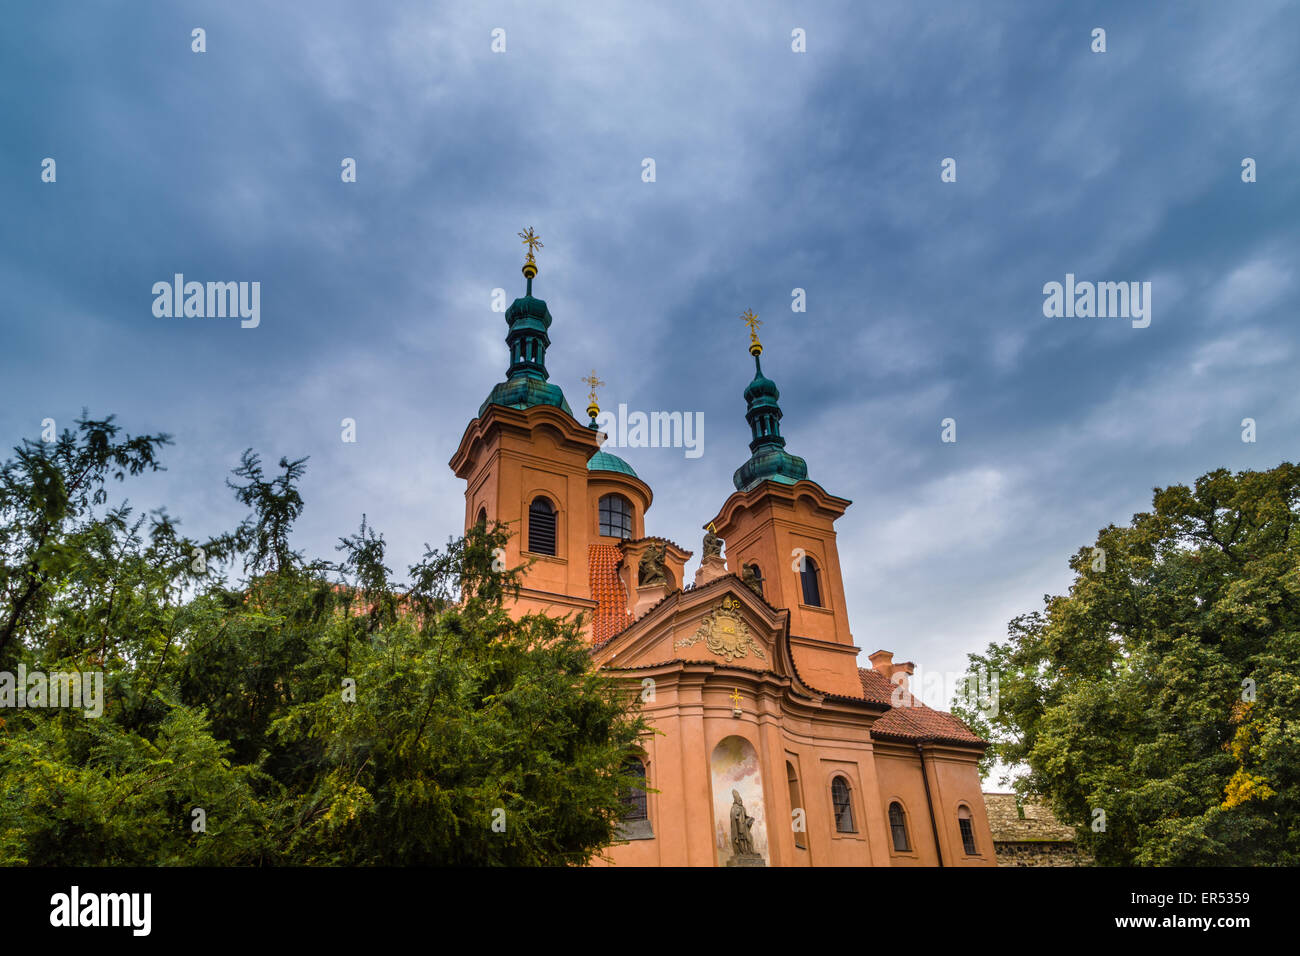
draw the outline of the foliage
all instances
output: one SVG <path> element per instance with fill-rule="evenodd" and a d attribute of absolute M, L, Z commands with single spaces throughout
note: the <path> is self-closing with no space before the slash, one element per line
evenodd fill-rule
<path fill-rule="evenodd" d="M 578 621 L 509 613 L 521 570 L 502 568 L 496 556 L 509 537 L 505 528 L 476 526 L 442 551 L 428 550 L 400 586 L 385 563 L 385 541 L 363 519 L 358 533 L 340 539 L 338 561 L 307 560 L 290 546 L 292 526 L 304 507 L 298 488 L 306 460 L 280 459 L 279 472 L 268 478 L 257 455 L 246 451 L 229 487 L 251 512 L 235 530 L 200 541 L 186 539 L 165 511 L 139 519 L 125 503 L 108 507 L 108 483 L 160 468 L 157 455 L 168 436 L 124 436 L 112 420 L 92 421 L 84 417 L 54 443 L 24 442 L 0 473 L 0 672 L 101 672 L 104 682 L 102 717 L 88 717 L 79 709 L 0 707 L 0 864 L 58 865 L 449 864 L 585 864 L 612 842 L 623 809 L 624 761 L 646 727 L 634 710 L 635 698 L 593 667 Z"/>
<path fill-rule="evenodd" d="M 1082 845 L 1105 865 L 1255 865 L 1300 863 L 1300 522 L 1300 467 L 1286 463 L 1266 472 L 1211 471 L 1194 484 L 1155 490 L 1152 512 L 1137 514 L 1129 527 L 1108 526 L 1070 561 L 1076 576 L 1068 596 L 1045 597 L 1045 609 L 1012 620 L 1007 640 L 969 657 L 972 668 L 1000 674 L 999 712 L 982 727 L 1002 762 L 1028 769 L 1017 789 L 1045 797 L 1059 818 L 1077 827 Z"/>

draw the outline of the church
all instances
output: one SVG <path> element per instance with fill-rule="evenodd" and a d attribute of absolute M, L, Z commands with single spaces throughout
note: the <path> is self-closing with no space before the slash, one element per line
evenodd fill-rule
<path fill-rule="evenodd" d="M 907 692 L 914 665 L 877 649 L 864 669 L 850 629 L 834 524 L 852 503 L 812 481 L 806 461 L 785 451 L 778 386 L 762 371 L 757 317 L 747 311 L 754 376 L 743 391 L 752 455 L 734 471 L 734 489 L 704 521 L 701 560 L 690 581 L 685 576 L 691 550 L 645 531 L 654 493 L 626 461 L 604 450 L 593 374 L 587 425 L 578 421 L 545 366 L 552 317 L 545 301 L 532 295 L 538 241 L 531 228 L 524 234 L 526 292 L 506 310 L 507 379 L 493 387 L 464 433 L 449 466 L 465 484 L 465 524 L 498 520 L 513 529 L 505 562 L 527 567 L 513 613 L 581 614 L 595 664 L 628 683 L 654 733 L 646 736 L 630 770 L 646 786 L 630 795 L 620 841 L 606 850 L 602 866 L 993 866 L 997 865 L 977 765 L 988 745 L 951 715 L 927 707 Z"/>

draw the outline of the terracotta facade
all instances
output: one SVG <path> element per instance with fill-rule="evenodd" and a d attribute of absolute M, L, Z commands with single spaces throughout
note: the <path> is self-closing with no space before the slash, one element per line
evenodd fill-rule
<path fill-rule="evenodd" d="M 881 650 L 861 669 L 849 625 L 834 524 L 850 504 L 805 478 L 759 476 L 729 496 L 709 523 L 726 545 L 725 555 L 704 556 L 692 580 L 686 581 L 690 550 L 644 533 L 653 494 L 625 462 L 599 450 L 602 438 L 593 426 L 574 419 L 557 388 L 543 398 L 485 405 L 469 424 L 450 465 L 466 483 L 465 526 L 485 517 L 516 530 L 505 556 L 510 565 L 531 561 L 515 612 L 581 613 L 596 664 L 625 679 L 657 733 L 645 737 L 640 756 L 648 781 L 644 815 L 637 810 L 625 826 L 626 841 L 609 848 L 605 864 L 638 866 L 809 865 L 995 866 L 996 859 L 976 766 L 986 745 L 953 717 L 925 707 L 906 693 L 911 668 Z M 755 425 L 755 448 L 779 442 L 777 388 L 758 371 L 755 407 L 770 420 Z M 530 293 L 510 308 L 511 335 L 527 343 L 519 328 L 549 328 L 545 303 L 532 298 Z M 752 823 L 753 854 L 736 851 L 727 814 L 738 799 Z M 512 377 L 492 395 L 538 394 L 545 367 L 525 389 Z M 782 468 L 798 476 L 803 461 L 783 454 Z M 547 524 L 540 536 L 530 534 L 530 520 Z"/>

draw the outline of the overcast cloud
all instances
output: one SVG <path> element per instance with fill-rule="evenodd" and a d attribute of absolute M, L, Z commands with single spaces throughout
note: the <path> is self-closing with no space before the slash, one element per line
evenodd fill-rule
<path fill-rule="evenodd" d="M 688 460 L 681 449 L 619 450 L 656 492 L 646 529 L 694 549 L 749 451 L 742 393 L 753 372 L 740 312 L 751 307 L 763 318 L 764 371 L 780 385 L 788 450 L 807 459 L 812 479 L 855 503 L 837 526 L 853 632 L 864 656 L 882 646 L 931 670 L 953 669 L 1070 581 L 1067 556 L 1150 503 L 1151 490 L 1219 468 L 1267 468 L 1293 457 L 1300 437 L 1296 384 L 1299 10 L 1286 2 L 1070 5 L 1027 3 L 526 3 L 95 4 L 50 2 L 13 8 L 0 35 L 2 435 L 9 446 L 53 416 L 62 428 L 85 406 L 135 431 L 173 432 L 167 470 L 132 492 L 140 508 L 165 503 L 196 537 L 232 525 L 242 515 L 222 481 L 243 449 L 310 458 L 297 545 L 322 556 L 367 513 L 400 568 L 462 529 L 463 487 L 446 466 L 466 425 L 509 362 L 491 290 L 522 294 L 520 228 L 534 225 L 544 242 L 536 288 L 555 316 L 548 367 L 579 415 L 586 399 L 580 377 L 597 369 L 603 406 L 704 412 L 704 455 Z M 190 279 L 261 282 L 261 321 L 154 317 L 152 284 L 178 273 Z M 1152 282 L 1152 321 L 1043 317 L 1043 285 L 1078 280 Z M 357 183 L 340 182 L 342 158 L 357 159 Z M 342 418 L 357 420 L 357 443 L 340 442 Z M 1092 28 L 1107 29 L 1107 52 L 1090 52 Z M 1242 158 L 1257 160 L 1258 183 L 1241 182 Z M 958 442 L 940 442 L 940 421 L 956 419 Z M 57 160 L 57 183 L 40 182 L 43 158 Z M 940 182 L 943 158 L 957 159 L 957 182 Z M 791 312 L 791 289 L 806 289 L 807 313 Z M 191 52 L 192 28 L 206 29 L 206 53 Z M 806 30 L 807 53 L 791 52 L 792 29 Z M 1257 420 L 1257 442 L 1241 442 L 1244 417 Z M 490 51 L 494 28 L 506 30 L 506 53 Z M 656 160 L 656 182 L 641 181 L 644 158 Z"/>

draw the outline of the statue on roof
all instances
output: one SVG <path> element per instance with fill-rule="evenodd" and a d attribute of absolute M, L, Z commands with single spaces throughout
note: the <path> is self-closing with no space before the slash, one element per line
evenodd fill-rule
<path fill-rule="evenodd" d="M 666 552 L 663 543 L 651 543 L 640 558 L 638 570 L 638 584 L 643 587 L 647 586 L 662 585 L 667 586 L 668 582 L 665 567 Z"/>
<path fill-rule="evenodd" d="M 703 559 L 706 560 L 710 558 L 720 558 L 724 542 L 714 531 L 714 527 L 711 523 L 707 528 L 703 540 Z"/>

